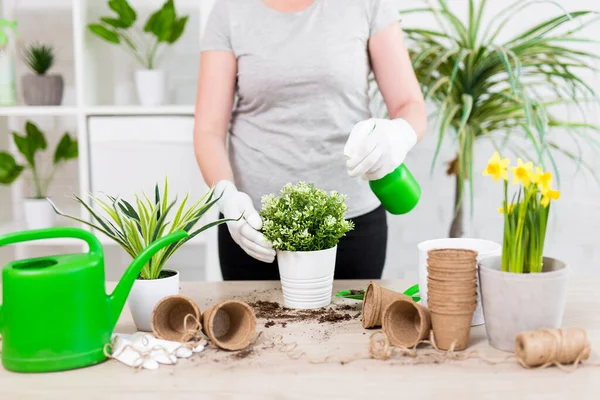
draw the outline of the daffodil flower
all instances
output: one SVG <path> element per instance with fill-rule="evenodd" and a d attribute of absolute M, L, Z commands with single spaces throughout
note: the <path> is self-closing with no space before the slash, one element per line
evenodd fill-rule
<path fill-rule="evenodd" d="M 534 183 L 538 185 L 538 187 L 542 192 L 546 190 L 550 189 L 552 181 L 552 174 L 548 171 L 544 172 L 541 167 L 535 167 L 535 173 L 532 174 L 532 179 Z"/>
<path fill-rule="evenodd" d="M 495 152 L 491 159 L 490 159 L 486 168 L 483 173 L 483 176 L 492 176 L 495 182 L 501 179 L 508 180 L 508 176 L 507 169 L 511 161 L 507 158 L 502 159 L 498 152 Z"/>
<path fill-rule="evenodd" d="M 548 207 L 549 204 L 551 200 L 558 200 L 560 197 L 560 191 L 548 188 L 542 192 L 542 198 L 540 204 L 544 207 Z"/>
<path fill-rule="evenodd" d="M 509 214 L 510 214 L 516 205 L 516 203 L 512 203 L 507 206 L 508 215 Z M 501 207 L 497 209 L 503 216 L 504 214 L 504 207 Z"/>
<path fill-rule="evenodd" d="M 511 171 L 514 175 L 513 184 L 518 184 L 516 183 L 522 182 L 525 188 L 530 185 L 532 178 L 532 170 L 533 166 L 532 162 L 525 163 L 519 158 L 517 161 L 517 166 L 512 168 L 511 167 Z"/>

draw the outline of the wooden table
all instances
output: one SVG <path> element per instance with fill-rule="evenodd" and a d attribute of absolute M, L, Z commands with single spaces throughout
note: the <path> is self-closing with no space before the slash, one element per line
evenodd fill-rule
<path fill-rule="evenodd" d="M 0 368 L 0 399 L 36 398 L 35 399 L 194 399 L 206 398 L 229 399 L 338 399 L 392 398 L 435 399 L 567 399 L 600 399 L 600 367 L 581 367 L 570 374 L 554 368 L 543 370 L 526 370 L 514 363 L 491 366 L 477 360 L 430 363 L 416 363 L 411 359 L 376 360 L 366 359 L 343 365 L 335 361 L 323 364 L 310 364 L 305 357 L 294 361 L 288 355 L 268 346 L 268 339 L 280 333 L 287 344 L 293 342 L 313 360 L 321 360 L 330 353 L 345 358 L 357 354 L 367 356 L 369 338 L 372 332 L 362 330 L 359 317 L 342 323 L 294 322 L 282 327 L 280 323 L 265 329 L 265 320 L 259 320 L 257 331 L 263 331 L 250 356 L 240 359 L 233 354 L 209 348 L 204 352 L 171 366 L 162 365 L 157 371 L 135 371 L 113 360 L 97 366 L 66 372 L 30 375 L 10 373 Z M 600 348 L 600 279 L 572 279 L 564 323 L 565 327 L 582 327 L 587 328 L 594 348 Z M 263 299 L 280 301 L 279 282 L 232 282 L 226 283 L 182 283 L 182 292 L 195 300 L 203 310 L 222 299 L 236 298 L 250 300 Z M 471 348 L 483 349 L 488 356 L 499 356 L 504 354 L 489 347 L 485 338 L 485 328 L 481 326 L 472 329 Z M 117 326 L 117 332 L 131 333 L 135 330 L 129 312 L 126 307 Z M 366 281 L 336 281 L 333 290 L 366 287 Z M 402 291 L 411 285 L 405 281 L 382 281 L 382 286 Z M 357 301 L 335 299 L 336 304 L 360 305 Z M 595 350 L 590 361 L 600 362 L 600 353 Z"/>

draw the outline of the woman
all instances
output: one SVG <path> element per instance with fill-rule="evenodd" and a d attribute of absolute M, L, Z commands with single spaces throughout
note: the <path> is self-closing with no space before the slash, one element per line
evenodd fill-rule
<path fill-rule="evenodd" d="M 426 130 L 426 113 L 423 98 L 406 49 L 396 10 L 385 0 L 216 0 L 201 43 L 201 62 L 196 110 L 195 151 L 200 168 L 207 183 L 216 185 L 220 211 L 226 218 L 243 219 L 219 226 L 219 252 L 224 280 L 273 280 L 279 278 L 274 250 L 260 232 L 262 221 L 257 211 L 262 195 L 276 192 L 287 183 L 303 180 L 325 190 L 336 190 L 348 196 L 348 217 L 354 221 L 356 228 L 339 242 L 335 274 L 335 279 L 380 278 L 384 267 L 387 239 L 386 213 L 370 189 L 367 181 L 383 177 L 400 165 Z M 368 76 L 372 69 L 391 119 L 373 119 L 369 110 Z"/>

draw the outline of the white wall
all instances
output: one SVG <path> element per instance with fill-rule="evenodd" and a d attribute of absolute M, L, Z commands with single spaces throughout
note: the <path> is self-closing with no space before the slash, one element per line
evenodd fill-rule
<path fill-rule="evenodd" d="M 428 175 L 436 137 L 431 131 L 425 139 L 408 157 L 407 164 L 422 186 L 424 195 L 417 209 L 405 216 L 390 216 L 388 257 L 384 277 L 416 279 L 416 244 L 423 240 L 446 236 L 452 215 L 453 181 L 445 176 L 444 163 L 452 158 L 452 150 L 447 141 L 441 153 L 433 176 Z M 561 200 L 555 204 L 547 241 L 546 253 L 560 258 L 572 265 L 576 275 L 600 275 L 600 190 L 590 179 L 586 180 L 582 174 L 575 175 L 573 165 L 563 159 L 558 159 L 563 181 Z M 503 222 L 495 210 L 501 199 L 500 188 L 476 174 L 475 181 L 475 213 L 473 221 L 473 231 L 476 236 L 500 241 Z M 555 13 L 555 9 L 547 4 L 539 4 L 527 12 L 520 13 L 507 26 L 505 38 L 513 31 L 519 30 Z M 54 25 L 41 25 L 38 30 L 27 31 L 28 38 L 46 39 L 53 43 L 70 43 L 70 39 L 62 37 L 63 33 L 48 28 Z M 69 194 L 77 181 L 73 171 L 68 170 L 58 177 L 57 195 Z M 477 164 L 475 171 L 481 171 L 492 151 L 488 143 L 477 144 Z M 600 9 L 596 0 L 570 0 L 564 2 L 569 10 L 584 9 Z M 404 22 L 408 26 L 426 26 L 435 23 L 424 16 L 413 15 Z M 0 221 L 7 216 L 8 191 L 0 185 Z M 449 0 L 450 5 L 462 15 L 466 15 L 467 0 Z M 508 2 L 488 0 L 489 12 L 488 17 Z M 400 8 L 408 8 L 420 3 L 414 0 L 395 0 Z M 0 149 L 6 148 L 6 136 L 8 131 L 0 125 Z M 600 23 L 586 33 L 589 37 L 596 38 L 600 36 Z M 600 172 L 600 159 L 589 153 L 587 159 Z M 4 264 L 11 256 L 4 250 L 0 250 L 0 265 Z M 177 54 L 183 54 L 187 50 L 197 54 L 197 48 L 178 47 Z M 587 117 L 590 122 L 598 123 L 598 112 L 591 112 Z M 593 75 L 588 80 L 599 91 L 600 85 Z M 63 74 L 73 73 L 69 65 L 61 65 Z M 185 81 L 192 79 L 186 68 Z M 99 102 L 110 101 L 109 94 Z M 599 46 L 588 49 L 598 52 Z M 187 93 L 180 98 L 188 97 Z M 111 51 L 111 56 L 117 54 Z"/>

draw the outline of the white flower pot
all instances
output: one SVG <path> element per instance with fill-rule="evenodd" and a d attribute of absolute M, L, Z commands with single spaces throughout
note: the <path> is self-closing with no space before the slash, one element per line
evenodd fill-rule
<path fill-rule="evenodd" d="M 166 79 L 164 71 L 160 70 L 137 70 L 135 75 L 136 87 L 140 104 L 146 106 L 153 106 L 164 105 L 166 102 Z"/>
<path fill-rule="evenodd" d="M 431 250 L 447 248 L 458 249 L 470 249 L 478 252 L 478 261 L 486 257 L 500 255 L 502 250 L 500 244 L 487 240 L 463 238 L 445 238 L 426 241 L 419 244 L 418 247 L 419 256 L 418 261 L 418 278 L 421 303 L 427 307 L 427 252 Z M 481 302 L 480 286 L 478 283 L 477 294 L 477 307 L 473 315 L 472 326 L 481 325 L 485 323 Z"/>
<path fill-rule="evenodd" d="M 543 272 L 531 274 L 520 274 L 501 271 L 501 255 L 483 259 L 480 263 L 480 281 L 487 335 L 491 346 L 503 351 L 514 352 L 516 335 L 521 332 L 542 329 L 556 329 L 561 327 L 566 300 L 569 270 L 566 264 L 556 259 L 544 257 L 543 262 Z"/>
<path fill-rule="evenodd" d="M 331 303 L 337 246 L 326 250 L 307 252 L 300 252 L 278 251 L 277 256 L 282 287 L 284 307 L 300 309 L 313 309 L 327 306 Z"/>
<path fill-rule="evenodd" d="M 141 331 L 152 332 L 151 321 L 151 315 L 154 308 L 159 301 L 165 297 L 179 294 L 180 276 L 178 271 L 171 270 L 176 274 L 162 279 L 146 280 L 137 279 L 134 284 L 128 298 L 128 305 L 137 329 Z"/>
<path fill-rule="evenodd" d="M 28 229 L 43 229 L 53 227 L 56 222 L 56 214 L 47 198 L 38 199 L 36 198 L 28 198 L 24 200 L 24 212 L 26 225 Z"/>

